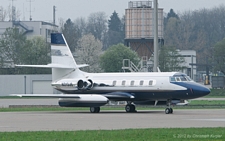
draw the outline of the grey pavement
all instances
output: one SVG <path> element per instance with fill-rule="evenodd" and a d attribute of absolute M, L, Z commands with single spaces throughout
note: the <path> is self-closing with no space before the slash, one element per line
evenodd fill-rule
<path fill-rule="evenodd" d="M 225 109 L 199 109 L 195 110 L 175 110 L 173 114 L 165 114 L 163 110 L 159 110 L 139 111 L 136 113 L 127 113 L 124 111 L 101 111 L 101 113 L 89 113 L 89 111 L 84 111 L 80 112 L 74 111 L 47 112 L 0 112 L 0 132 L 9 131 L 59 131 L 65 130 L 69 131 L 82 130 L 106 130 L 119 129 L 142 128 L 176 128 L 199 127 L 225 127 Z"/>
<path fill-rule="evenodd" d="M 0 99 L 0 109 L 1 107 L 6 108 L 10 106 L 8 105 L 58 105 L 58 98 L 32 98 L 34 99 L 30 98 L 24 99 L 25 98 L 17 99 L 7 99 L 3 98 L 5 99 Z M 198 98 L 196 99 L 191 99 L 194 100 L 225 100 L 225 98 Z"/>
<path fill-rule="evenodd" d="M 47 98 L 43 98 L 29 99 L 31 98 L 24 99 L 20 98 L 22 99 L 7 99 L 3 98 L 5 99 L 0 99 L 0 109 L 1 107 L 6 108 L 10 106 L 8 105 L 58 105 L 58 100 L 57 98 L 53 99 Z"/>

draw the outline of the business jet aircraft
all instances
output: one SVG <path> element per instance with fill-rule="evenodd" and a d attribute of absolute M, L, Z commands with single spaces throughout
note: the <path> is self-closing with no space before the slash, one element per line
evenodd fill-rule
<path fill-rule="evenodd" d="M 18 95 L 16 96 L 53 97 L 59 98 L 59 105 L 63 107 L 90 107 L 90 113 L 96 113 L 100 112 L 100 107 L 108 103 L 108 101 L 127 101 L 127 105 L 125 107 L 126 112 L 135 112 L 135 104 L 151 104 L 155 105 L 160 104 L 164 104 L 168 106 L 165 110 L 166 115 L 167 114 L 173 113 L 173 109 L 169 106 L 172 104 L 185 104 L 186 100 L 204 96 L 210 93 L 210 90 L 204 86 L 197 83 L 192 80 L 185 74 L 177 72 L 151 72 L 119 73 L 89 73 L 81 71 L 79 68 L 87 66 L 86 64 L 82 65 L 77 65 L 68 46 L 68 45 L 62 33 L 53 33 L 51 36 L 51 55 L 52 63 L 47 65 L 16 65 L 23 67 L 35 67 L 52 68 L 52 86 L 57 90 L 62 92 L 64 94 L 26 94 Z"/>

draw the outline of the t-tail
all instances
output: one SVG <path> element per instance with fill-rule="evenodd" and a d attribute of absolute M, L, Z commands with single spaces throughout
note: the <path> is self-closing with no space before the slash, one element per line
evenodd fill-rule
<path fill-rule="evenodd" d="M 68 45 L 63 34 L 59 33 L 52 33 L 51 36 L 51 63 L 46 65 L 17 65 L 15 66 L 27 67 L 31 67 L 48 68 L 52 68 L 52 80 L 55 81 L 62 78 L 67 78 L 71 76 L 72 75 L 76 75 L 76 73 L 79 73 L 79 68 L 82 67 L 89 66 L 85 64 L 83 65 L 77 65 L 75 61 Z"/>

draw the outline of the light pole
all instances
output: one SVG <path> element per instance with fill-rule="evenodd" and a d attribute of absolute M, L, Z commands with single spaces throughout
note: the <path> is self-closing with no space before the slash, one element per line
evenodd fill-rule
<path fill-rule="evenodd" d="M 158 0 L 154 0 L 154 62 L 153 71 L 156 72 L 157 72 L 158 62 L 159 57 L 158 56 Z"/>

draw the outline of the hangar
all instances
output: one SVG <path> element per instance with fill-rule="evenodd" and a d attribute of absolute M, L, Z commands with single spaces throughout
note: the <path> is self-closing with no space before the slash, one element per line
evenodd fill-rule
<path fill-rule="evenodd" d="M 45 75 L 0 75 L 0 96 L 7 96 L 10 94 L 45 94 L 55 94 L 59 92 L 55 90 L 54 90 L 51 85 L 52 78 L 51 74 L 47 74 Z"/>

